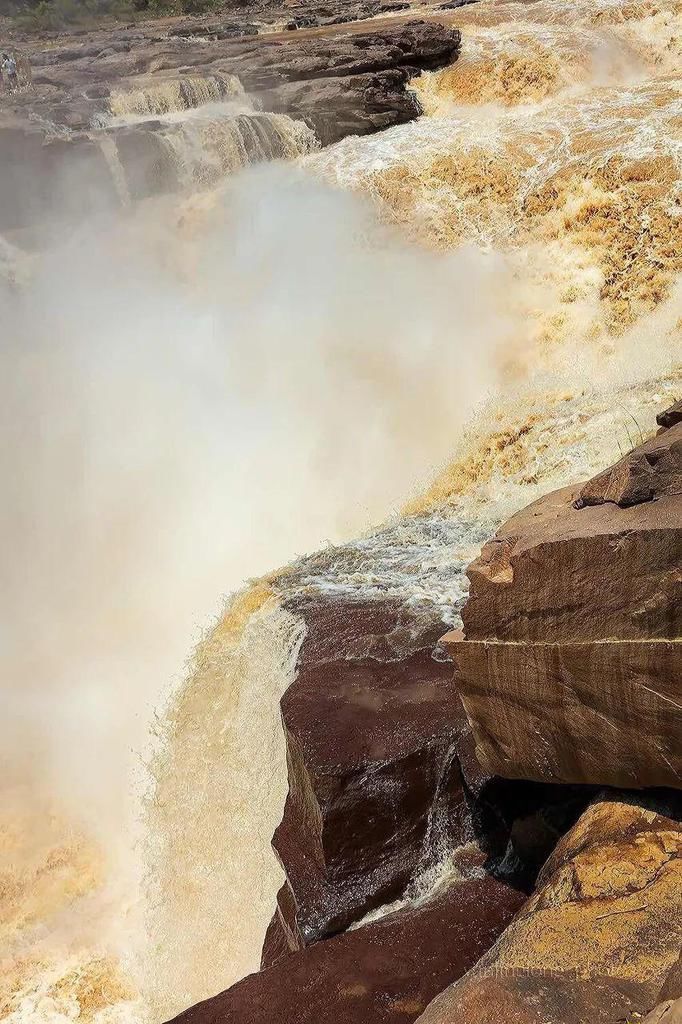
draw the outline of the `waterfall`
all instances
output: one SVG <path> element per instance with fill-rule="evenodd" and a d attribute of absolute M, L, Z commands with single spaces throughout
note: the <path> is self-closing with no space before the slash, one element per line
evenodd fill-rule
<path fill-rule="evenodd" d="M 172 165 L 182 185 L 188 188 L 212 185 L 223 177 L 251 164 L 278 159 L 291 159 L 313 152 L 318 146 L 314 132 L 303 123 L 284 115 L 265 113 L 223 113 L 216 110 L 212 110 L 170 124 L 162 129 L 160 134 Z"/>
<path fill-rule="evenodd" d="M 109 98 L 110 112 L 113 118 L 128 122 L 132 116 L 147 118 L 184 111 L 210 103 L 217 103 L 228 99 L 247 101 L 240 79 L 234 75 L 214 73 L 206 76 L 191 75 L 155 80 L 150 78 L 140 82 L 133 88 L 112 91 Z"/>

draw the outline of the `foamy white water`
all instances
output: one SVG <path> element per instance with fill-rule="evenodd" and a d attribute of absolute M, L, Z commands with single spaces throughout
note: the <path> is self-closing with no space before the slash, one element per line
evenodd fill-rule
<path fill-rule="evenodd" d="M 679 248 L 680 94 L 672 72 L 680 52 L 679 4 L 481 2 L 452 15 L 464 34 L 462 60 L 415 83 L 427 116 L 372 138 L 350 139 L 304 159 L 304 184 L 273 173 L 248 175 L 223 195 L 204 192 L 170 213 L 171 203 L 148 204 L 135 220 L 83 239 L 35 274 L 28 307 L 8 306 L 15 327 L 2 357 L 14 385 L 3 397 L 4 471 L 21 499 L 3 509 L 9 588 L 3 640 L 13 768 L 4 793 L 0 857 L 10 896 L 0 924 L 5 949 L 0 1016 L 18 1024 L 86 1019 L 105 1024 L 163 1018 L 254 969 L 280 875 L 268 844 L 287 789 L 277 698 L 292 677 L 301 625 L 279 608 L 279 589 L 399 596 L 415 608 L 436 604 L 454 622 L 465 596 L 464 568 L 501 521 L 542 493 L 602 469 L 654 428 L 655 413 L 682 393 Z M 129 751 L 144 749 L 153 711 L 220 593 L 330 539 L 334 545 L 234 600 L 207 635 L 158 724 L 150 802 L 140 823 L 140 796 L 148 782 Z M 215 162 L 211 110 L 166 95 L 122 100 L 111 116 L 143 119 L 149 112 L 192 127 L 194 152 L 214 170 L 196 181 L 211 182 L 239 164 Z M 417 900 L 449 874 L 443 869 L 413 883 Z M 379 222 L 354 202 L 353 192 L 371 197 Z M 209 102 L 241 103 L 217 84 Z M 18 352 L 10 340 L 28 328 L 33 342 Z M 419 249 L 384 236 L 387 222 Z"/>

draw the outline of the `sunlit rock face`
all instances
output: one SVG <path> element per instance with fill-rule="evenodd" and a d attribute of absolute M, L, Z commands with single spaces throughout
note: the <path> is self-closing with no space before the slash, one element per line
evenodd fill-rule
<path fill-rule="evenodd" d="M 476 735 L 478 755 L 488 771 L 505 776 L 620 786 L 680 786 L 682 764 L 680 760 L 682 651 L 681 575 L 682 553 L 682 424 L 674 423 L 586 484 L 550 494 L 512 518 L 468 568 L 472 591 L 463 612 L 464 635 L 452 635 L 447 645 L 455 660 L 457 682 Z M 658 417 L 664 422 L 675 421 L 675 407 Z"/>
<path fill-rule="evenodd" d="M 518 1024 L 538 1024 L 543 1021 L 579 1024 L 585 1020 L 606 1021 L 622 1016 L 639 1015 L 680 985 L 671 980 L 678 967 L 681 937 L 679 920 L 682 907 L 682 833 L 679 820 L 680 801 L 603 797 L 594 802 L 561 841 L 541 872 L 536 890 L 492 949 L 466 977 L 439 996 L 419 1019 L 424 1024 L 495 1024 L 503 1019 Z"/>

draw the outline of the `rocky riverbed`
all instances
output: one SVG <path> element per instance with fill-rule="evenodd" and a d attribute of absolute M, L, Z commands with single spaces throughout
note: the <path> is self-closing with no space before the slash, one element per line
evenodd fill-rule
<path fill-rule="evenodd" d="M 0 148 L 3 172 L 0 230 L 8 231 L 38 224 L 55 217 L 73 219 L 91 212 L 213 180 L 248 163 L 293 156 L 351 135 L 365 135 L 417 117 L 421 108 L 407 82 L 422 71 L 440 68 L 457 59 L 461 33 L 437 19 L 417 20 L 407 14 L 390 17 L 385 9 L 359 5 L 336 17 L 302 12 L 285 28 L 272 21 L 252 25 L 229 20 L 183 19 L 96 31 L 75 37 L 25 41 L 24 59 L 31 76 L 16 93 L 2 96 L 0 103 Z"/>

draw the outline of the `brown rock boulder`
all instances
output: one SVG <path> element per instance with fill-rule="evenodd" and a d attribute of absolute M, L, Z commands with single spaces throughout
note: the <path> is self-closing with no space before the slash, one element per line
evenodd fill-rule
<path fill-rule="evenodd" d="M 626 456 L 613 467 L 588 482 L 581 490 L 575 502 L 576 508 L 612 502 L 623 508 L 651 501 L 669 495 L 679 495 L 682 491 L 682 417 L 674 406 L 663 413 L 664 430 Z"/>
<path fill-rule="evenodd" d="M 682 830 L 678 818 L 679 807 L 664 808 L 676 814 L 672 819 L 651 806 L 603 798 L 594 803 L 559 844 L 541 872 L 535 892 L 491 950 L 468 975 L 437 997 L 420 1019 L 420 1024 L 573 1024 L 624 1020 L 632 1012 L 643 1013 L 656 1001 L 682 949 Z"/>
<path fill-rule="evenodd" d="M 402 909 L 382 919 L 287 956 L 277 965 L 248 977 L 220 995 L 192 1007 L 175 1019 L 177 1024 L 361 1024 L 410 1024 L 440 990 L 462 975 L 486 952 L 524 899 L 518 891 L 489 877 L 457 883 L 443 890 L 422 906 Z"/>
<path fill-rule="evenodd" d="M 415 616 L 397 602 L 315 598 L 298 600 L 292 610 L 305 619 L 308 632 L 300 653 L 297 677 L 280 703 L 287 745 L 289 788 L 283 819 L 272 842 L 287 875 L 287 893 L 280 894 L 279 915 L 293 948 L 338 932 L 374 908 L 398 897 L 416 871 L 438 858 L 443 842 L 453 848 L 475 838 L 457 760 L 457 740 L 469 729 L 448 665 L 431 657 L 441 623 L 415 628 Z"/>
<path fill-rule="evenodd" d="M 682 774 L 682 422 L 677 422 L 583 487 L 563 489 L 545 497 L 510 519 L 470 567 L 471 594 L 462 615 L 466 634 L 449 634 L 444 643 L 455 661 L 458 686 L 475 735 L 479 760 L 489 773 L 547 781 L 606 784 L 623 787 L 681 786 Z"/>
<path fill-rule="evenodd" d="M 638 464 L 637 449 L 627 463 L 621 463 L 582 487 L 567 487 L 546 496 L 512 517 L 469 568 L 470 595 L 462 615 L 467 640 L 493 639 L 516 642 L 583 642 L 587 640 L 673 638 L 682 636 L 682 486 L 674 482 L 682 453 L 682 422 L 654 438 L 662 454 L 647 486 L 659 500 L 642 499 L 633 505 L 621 485 L 614 484 L 614 497 L 627 497 L 626 508 L 607 498 L 595 504 L 596 494 L 621 477 L 623 466 Z M 584 495 L 593 495 L 593 502 L 587 503 Z"/>
<path fill-rule="evenodd" d="M 657 415 L 656 420 L 661 428 L 666 429 L 682 422 L 682 398 L 672 406 Z"/>

